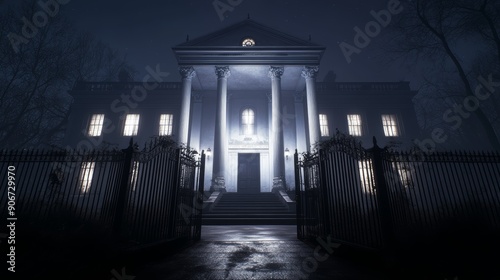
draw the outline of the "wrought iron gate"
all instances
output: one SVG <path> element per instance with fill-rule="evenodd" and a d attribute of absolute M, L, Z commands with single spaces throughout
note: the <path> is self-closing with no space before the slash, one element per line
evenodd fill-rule
<path fill-rule="evenodd" d="M 375 139 L 373 148 L 366 150 L 355 140 L 346 136 L 338 135 L 325 143 L 317 153 L 306 153 L 301 157 L 295 152 L 295 167 L 297 210 L 297 234 L 300 239 L 323 237 L 329 237 L 336 242 L 375 249 L 389 248 L 409 233 L 417 233 L 423 236 L 435 234 L 442 224 L 458 220 L 471 220 L 482 223 L 486 228 L 500 228 L 500 154 L 496 152 L 482 153 L 460 152 L 436 152 L 431 154 L 416 150 L 402 152 L 379 148 Z"/>
<path fill-rule="evenodd" d="M 201 226 L 201 206 L 204 189 L 204 179 L 205 155 L 203 151 L 198 160 L 192 150 L 179 147 L 169 139 L 159 138 L 154 140 L 141 151 L 137 150 L 132 144 L 125 150 L 101 150 L 87 151 L 65 150 L 54 151 L 42 150 L 0 151 L 0 170 L 14 169 L 16 176 L 16 215 L 46 228 L 68 228 L 72 226 L 91 225 L 101 232 L 113 234 L 125 240 L 132 241 L 137 244 L 143 244 L 181 237 L 196 240 L 200 238 Z M 8 191 L 0 192 L 0 205 L 6 205 L 9 198 Z M 1 207 L 0 217 L 7 217 L 7 207 Z M 1 171 L 0 180 L 6 182 L 8 173 Z"/>

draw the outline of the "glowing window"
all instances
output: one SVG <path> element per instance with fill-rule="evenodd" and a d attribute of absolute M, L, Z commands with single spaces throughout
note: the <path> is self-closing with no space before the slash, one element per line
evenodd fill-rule
<path fill-rule="evenodd" d="M 140 115 L 138 114 L 128 114 L 126 117 L 123 134 L 125 136 L 136 136 L 138 133 L 139 121 Z"/>
<path fill-rule="evenodd" d="M 382 115 L 382 122 L 385 136 L 388 137 L 395 137 L 399 136 L 399 130 L 398 128 L 396 115 L 390 115 L 386 114 L 388 115 Z"/>
<path fill-rule="evenodd" d="M 243 40 L 242 45 L 244 47 L 251 47 L 255 45 L 255 41 L 254 40 L 250 38 L 247 38 Z"/>
<path fill-rule="evenodd" d="M 255 115 L 253 110 L 251 109 L 246 109 L 242 111 L 241 120 L 241 128 L 244 135 L 252 135 L 254 134 L 255 126 Z"/>
<path fill-rule="evenodd" d="M 134 191 L 136 190 L 137 183 L 138 177 L 139 166 L 139 162 L 135 161 L 134 160 L 132 165 L 131 182 L 131 190 Z"/>
<path fill-rule="evenodd" d="M 87 193 L 90 189 L 92 182 L 93 174 L 94 172 L 95 162 L 83 162 L 81 166 L 80 176 L 79 180 L 80 184 L 80 189 L 82 193 Z"/>
<path fill-rule="evenodd" d="M 402 185 L 407 188 L 411 186 L 412 182 L 412 168 L 409 162 L 394 162 L 392 167 L 396 170 Z"/>
<path fill-rule="evenodd" d="M 93 114 L 91 117 L 91 118 L 88 129 L 88 136 L 101 136 L 102 131 L 103 127 L 104 119 L 105 114 Z"/>
<path fill-rule="evenodd" d="M 352 115 L 347 115 L 348 125 L 349 134 L 353 136 L 362 136 L 362 129 L 361 116 L 356 114 L 350 114 Z"/>
<path fill-rule="evenodd" d="M 375 183 L 373 171 L 372 161 L 369 159 L 367 160 L 363 160 L 358 162 L 359 168 L 359 172 L 360 176 L 361 186 L 363 193 L 374 193 L 375 187 Z"/>
<path fill-rule="evenodd" d="M 173 123 L 173 115 L 171 114 L 163 114 L 160 116 L 160 120 L 159 135 L 162 136 L 167 136 L 172 135 Z"/>
<path fill-rule="evenodd" d="M 320 114 L 319 116 L 320 132 L 322 137 L 326 137 L 329 136 L 329 132 L 327 116 L 326 114 Z"/>

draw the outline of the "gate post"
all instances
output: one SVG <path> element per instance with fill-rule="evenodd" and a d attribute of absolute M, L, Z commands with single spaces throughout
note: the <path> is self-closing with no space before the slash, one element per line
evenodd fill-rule
<path fill-rule="evenodd" d="M 125 216 L 126 203 L 128 196 L 128 192 L 130 180 L 130 174 L 131 172 L 134 149 L 133 144 L 133 138 L 131 138 L 129 144 L 128 148 L 122 150 L 125 154 L 124 163 L 118 191 L 117 205 L 115 211 L 115 217 L 113 225 L 113 232 L 116 236 L 120 235 L 121 230 Z"/>
<path fill-rule="evenodd" d="M 384 248 L 387 250 L 392 251 L 395 239 L 394 232 L 392 217 L 391 212 L 391 207 L 388 188 L 387 183 L 384 176 L 384 171 L 382 155 L 383 150 L 377 145 L 377 141 L 375 137 L 373 137 L 373 148 L 369 150 L 372 152 L 373 158 L 373 165 L 372 163 L 376 190 L 377 204 L 378 206 L 384 245 Z"/>
<path fill-rule="evenodd" d="M 194 232 L 192 239 L 195 240 L 199 240 L 201 237 L 201 229 L 202 223 L 203 205 L 204 191 L 205 169 L 205 165 L 206 157 L 205 152 L 203 149 L 202 151 L 199 168 L 198 187 L 197 192 L 195 198 L 195 202 L 193 211 L 196 218 L 193 224 L 194 228 L 193 232 Z"/>
<path fill-rule="evenodd" d="M 319 171 L 318 178 L 319 176 L 318 194 L 322 197 L 318 197 L 317 201 L 319 205 L 318 204 L 319 212 L 318 214 L 322 216 L 319 218 L 319 222 L 323 224 L 320 228 L 323 232 L 321 233 L 325 237 L 333 232 L 330 229 L 330 225 L 329 208 L 330 206 L 328 202 L 329 194 L 327 179 L 327 174 L 325 158 L 326 154 L 324 150 L 320 149 L 318 152 L 318 163 Z"/>
<path fill-rule="evenodd" d="M 202 152 L 200 163 L 199 180 L 199 184 L 198 189 L 200 196 L 201 199 L 203 199 L 204 195 L 204 189 L 205 171 L 205 167 L 206 155 L 204 149 Z"/>
<path fill-rule="evenodd" d="M 302 228 L 303 222 L 302 215 L 301 194 L 301 182 L 300 173 L 299 158 L 297 149 L 295 149 L 294 160 L 295 183 L 295 194 L 296 212 L 297 234 L 297 238 L 300 239 L 304 238 Z"/>
<path fill-rule="evenodd" d="M 168 235 L 170 238 L 175 237 L 175 233 L 177 224 L 177 220 L 178 198 L 178 192 L 180 187 L 181 179 L 182 165 L 181 167 L 182 162 L 181 158 L 182 152 L 182 148 L 177 148 L 175 152 L 175 165 L 173 173 L 175 177 L 173 181 L 173 185 L 171 185 L 172 189 L 170 191 L 171 205 L 170 203 L 171 209 L 168 209 L 170 213 L 169 222 L 169 226 Z"/>

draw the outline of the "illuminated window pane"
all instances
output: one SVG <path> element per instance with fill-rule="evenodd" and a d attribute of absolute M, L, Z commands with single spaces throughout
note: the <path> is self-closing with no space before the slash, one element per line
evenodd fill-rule
<path fill-rule="evenodd" d="M 399 136 L 399 132 L 398 128 L 396 115 L 382 115 L 382 122 L 385 136 L 388 137 L 395 137 Z"/>
<path fill-rule="evenodd" d="M 251 109 L 245 109 L 242 113 L 241 119 L 241 123 L 242 129 L 244 135 L 252 135 L 254 134 L 255 124 L 255 115 L 253 110 Z"/>
<path fill-rule="evenodd" d="M 104 119 L 105 114 L 93 114 L 91 117 L 91 118 L 88 129 L 88 135 L 91 136 L 101 136 L 102 131 L 103 127 Z"/>
<path fill-rule="evenodd" d="M 361 186 L 363 193 L 374 193 L 375 182 L 374 177 L 372 163 L 372 161 L 368 159 L 369 160 L 363 160 L 358 162 L 359 168 L 359 172 L 360 176 Z"/>
<path fill-rule="evenodd" d="M 397 176 L 398 174 L 402 185 L 407 188 L 411 186 L 412 182 L 412 168 L 410 164 L 408 163 L 400 162 L 397 162 L 393 163 L 393 168 L 398 171 Z"/>
<path fill-rule="evenodd" d="M 138 132 L 139 123 L 139 119 L 140 115 L 138 114 L 128 114 L 126 117 L 123 135 L 126 136 L 136 136 Z"/>
<path fill-rule="evenodd" d="M 326 114 L 320 114 L 319 117 L 320 128 L 320 132 L 322 137 L 325 137 L 329 136 L 329 132 L 327 116 Z"/>
<path fill-rule="evenodd" d="M 92 179 L 94 171 L 95 163 L 93 162 L 83 162 L 81 166 L 80 179 L 80 189 L 82 193 L 87 193 L 90 189 L 92 183 Z"/>
<path fill-rule="evenodd" d="M 135 161 L 134 161 L 132 166 L 131 181 L 131 187 L 132 191 L 135 191 L 136 189 L 138 176 L 139 166 L 139 162 Z"/>
<path fill-rule="evenodd" d="M 349 134 L 353 136 L 362 136 L 362 129 L 361 116 L 356 114 L 351 114 L 353 115 L 347 115 L 348 124 Z"/>
<path fill-rule="evenodd" d="M 173 123 L 173 115 L 171 114 L 163 114 L 160 116 L 160 120 L 159 135 L 162 136 L 167 136 L 172 135 Z"/>

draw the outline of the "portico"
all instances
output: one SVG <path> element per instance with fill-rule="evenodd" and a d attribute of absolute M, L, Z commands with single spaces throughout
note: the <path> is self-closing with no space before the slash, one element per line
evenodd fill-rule
<path fill-rule="evenodd" d="M 319 125 L 315 87 L 315 78 L 324 48 L 303 40 L 294 38 L 263 26 L 251 20 L 247 20 L 223 30 L 180 45 L 173 49 L 177 58 L 182 79 L 181 123 L 178 128 L 178 137 L 179 141 L 197 150 L 211 149 L 213 155 L 207 160 L 206 185 L 216 190 L 238 191 L 239 177 L 243 176 L 239 169 L 246 168 L 245 160 L 250 163 L 251 155 L 258 155 L 258 173 L 260 181 L 260 192 L 269 192 L 274 187 L 282 187 L 286 184 L 293 184 L 293 168 L 285 159 L 284 149 L 310 149 L 312 144 L 319 140 Z M 191 100 L 196 95 L 199 104 L 195 109 L 202 110 L 204 118 L 195 117 Z M 304 110 L 296 110 L 297 104 L 296 96 L 305 91 Z M 306 124 L 305 131 L 298 131 L 295 123 Z M 212 125 L 211 129 L 206 127 L 210 122 Z M 297 147 L 305 143 L 306 147 Z"/>

